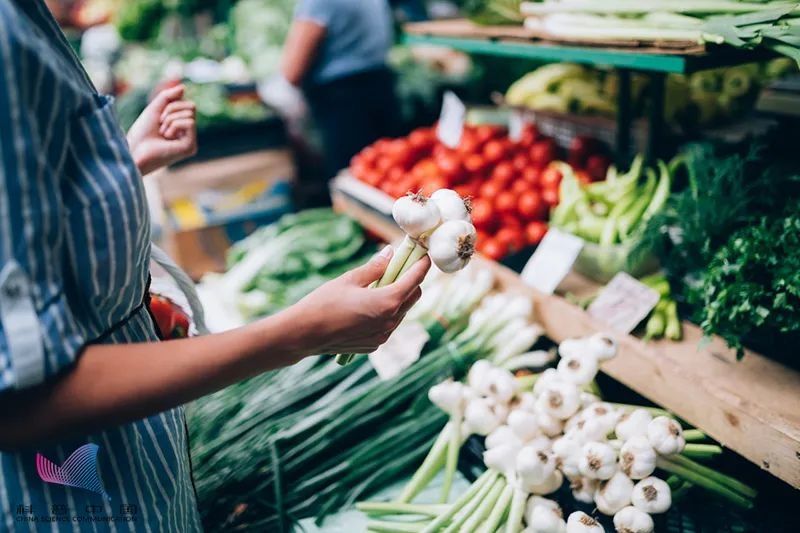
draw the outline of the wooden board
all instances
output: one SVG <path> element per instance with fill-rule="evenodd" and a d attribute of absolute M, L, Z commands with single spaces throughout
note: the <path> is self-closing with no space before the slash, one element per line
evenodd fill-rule
<path fill-rule="evenodd" d="M 618 336 L 620 350 L 617 357 L 603 364 L 602 370 L 613 378 L 704 431 L 719 442 L 796 488 L 800 488 L 800 373 L 750 351 L 740 363 L 719 338 L 704 343 L 702 333 L 698 327 L 684 321 L 684 340 L 680 342 L 658 341 L 646 343 L 630 335 Z M 557 342 L 606 330 L 579 307 L 558 296 L 545 295 L 524 284 L 516 273 L 492 261 L 484 260 L 488 266 L 496 271 L 505 289 L 528 295 L 533 299 L 538 319 L 552 339 Z M 352 216 L 369 229 L 389 240 L 400 238 L 400 231 L 391 220 L 336 190 L 334 181 L 332 193 L 335 208 Z M 580 292 L 598 287 L 574 275 L 568 282 Z"/>
<path fill-rule="evenodd" d="M 668 54 L 702 54 L 706 52 L 706 47 L 690 41 L 681 42 L 671 41 L 664 42 L 644 41 L 583 39 L 579 40 L 565 40 L 522 25 L 509 25 L 487 26 L 476 24 L 466 19 L 449 19 L 406 24 L 403 29 L 407 33 L 416 35 L 513 41 L 540 41 L 544 44 L 551 43 L 569 44 L 583 46 L 613 48 L 627 50 L 635 49 L 639 53 Z"/>

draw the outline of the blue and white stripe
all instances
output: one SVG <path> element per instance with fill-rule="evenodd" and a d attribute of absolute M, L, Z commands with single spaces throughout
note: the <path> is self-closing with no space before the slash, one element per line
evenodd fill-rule
<path fill-rule="evenodd" d="M 0 2 L 0 248 L 0 395 L 47 381 L 69 371 L 85 345 L 92 343 L 137 343 L 157 340 L 152 321 L 142 302 L 147 286 L 150 251 L 147 209 L 141 180 L 114 115 L 110 99 L 97 94 L 42 0 L 4 0 Z M 134 423 L 39 448 L 12 453 L 0 453 L 0 532 L 50 531 L 55 532 L 113 531 L 182 532 L 201 531 L 192 482 L 183 410 L 177 408 Z M 100 475 L 111 502 L 86 491 L 45 483 L 36 474 L 35 457 L 37 451 L 60 465 L 76 448 L 88 443 L 98 444 Z M 120 505 L 136 505 L 136 522 L 74 520 L 88 515 L 87 504 L 104 509 L 95 516 L 122 517 Z M 52 506 L 67 506 L 65 521 L 38 523 L 25 520 L 30 507 L 36 516 L 51 516 Z"/>

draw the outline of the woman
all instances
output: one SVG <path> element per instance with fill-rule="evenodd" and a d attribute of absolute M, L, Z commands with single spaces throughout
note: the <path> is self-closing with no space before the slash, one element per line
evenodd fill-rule
<path fill-rule="evenodd" d="M 327 177 L 332 177 L 340 170 L 348 166 L 351 158 L 361 149 L 382 137 L 399 135 L 400 122 L 393 75 L 386 63 L 388 53 L 393 43 L 392 15 L 387 0 L 299 0 L 292 25 L 285 44 L 281 71 L 283 76 L 290 84 L 302 88 L 316 125 L 321 132 Z"/>
<path fill-rule="evenodd" d="M 392 250 L 386 250 L 367 264 L 326 285 L 284 312 L 224 334 L 160 343 L 148 307 L 149 224 L 140 175 L 194 152 L 194 106 L 181 100 L 181 87 L 160 94 L 133 127 L 126 142 L 115 121 L 109 99 L 96 93 L 42 0 L 0 1 L 0 323 L 0 531 L 200 531 L 181 405 L 240 380 L 317 353 L 370 351 L 385 339 L 420 295 L 419 285 L 430 263 L 423 262 L 390 288 L 367 289 L 385 268 Z M 75 450 L 97 446 L 98 493 L 64 486 L 90 480 L 95 466 L 82 460 L 59 468 Z"/>

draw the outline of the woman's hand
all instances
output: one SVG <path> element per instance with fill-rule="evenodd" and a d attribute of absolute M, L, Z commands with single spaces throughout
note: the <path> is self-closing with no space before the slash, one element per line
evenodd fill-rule
<path fill-rule="evenodd" d="M 380 288 L 368 288 L 372 283 L 381 277 L 388 265 L 392 255 L 392 248 L 388 246 L 365 265 L 349 272 L 325 284 L 288 310 L 292 314 L 302 343 L 300 351 L 307 353 L 369 353 L 385 342 L 409 310 L 422 294 L 420 284 L 430 268 L 430 261 L 426 256 L 393 284 Z"/>
<path fill-rule="evenodd" d="M 140 173 L 144 175 L 193 155 L 197 152 L 197 144 L 195 114 L 195 103 L 183 99 L 184 87 L 180 85 L 159 92 L 130 128 L 127 136 L 130 149 Z"/>

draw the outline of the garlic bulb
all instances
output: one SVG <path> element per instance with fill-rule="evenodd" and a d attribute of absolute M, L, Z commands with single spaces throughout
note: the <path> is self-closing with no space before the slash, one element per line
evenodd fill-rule
<path fill-rule="evenodd" d="M 564 420 L 574 415 L 580 406 L 579 390 L 574 384 L 559 382 L 554 382 L 545 389 L 538 398 L 537 404 L 537 408 L 553 417 Z"/>
<path fill-rule="evenodd" d="M 523 441 L 528 441 L 539 435 L 539 431 L 536 414 L 520 409 L 514 409 L 509 414 L 507 420 L 507 424 L 515 434 Z"/>
<path fill-rule="evenodd" d="M 558 345 L 558 352 L 561 357 L 585 357 L 587 353 L 587 344 L 585 339 L 572 338 L 574 339 L 567 339 Z"/>
<path fill-rule="evenodd" d="M 580 472 L 579 466 L 580 462 L 582 447 L 581 443 L 567 435 L 565 435 L 553 441 L 552 448 L 557 460 L 557 464 L 561 471 L 569 477 L 579 476 Z"/>
<path fill-rule="evenodd" d="M 651 445 L 647 437 L 640 435 L 630 439 L 623 444 L 620 450 L 620 468 L 626 475 L 632 479 L 637 480 L 645 478 L 651 475 L 654 471 L 656 467 L 657 454 Z"/>
<path fill-rule="evenodd" d="M 575 499 L 580 502 L 590 504 L 594 504 L 594 495 L 600 482 L 596 480 L 581 476 L 577 476 L 570 479 L 570 488 Z"/>
<path fill-rule="evenodd" d="M 534 496 L 528 500 L 525 516 L 525 520 L 529 527 L 525 530 L 534 533 L 566 533 L 566 523 L 563 518 L 563 514 L 558 504 L 547 499 L 538 496 Z M 540 502 L 552 502 L 553 505 L 545 504 Z"/>
<path fill-rule="evenodd" d="M 586 392 L 582 391 L 580 394 L 581 406 L 583 409 L 594 403 L 601 401 L 599 397 L 591 393 Z"/>
<path fill-rule="evenodd" d="M 484 398 L 477 398 L 468 403 L 464 412 L 464 421 L 469 431 L 482 436 L 486 436 L 502 424 L 503 420 L 498 415 L 495 410 L 495 403 L 488 399 Z"/>
<path fill-rule="evenodd" d="M 467 376 L 467 382 L 468 386 L 478 393 L 485 396 L 489 395 L 491 383 L 490 378 L 490 372 L 494 367 L 490 362 L 484 359 L 480 359 L 471 366 Z"/>
<path fill-rule="evenodd" d="M 583 445 L 581 452 L 579 463 L 579 469 L 581 474 L 589 478 L 602 480 L 609 479 L 613 476 L 617 469 L 617 455 L 614 449 L 607 444 L 600 442 L 590 442 Z"/>
<path fill-rule="evenodd" d="M 435 265 L 445 273 L 452 273 L 463 269 L 469 262 L 474 254 L 477 235 L 475 227 L 469 222 L 461 220 L 451 220 L 445 222 L 433 231 L 428 240 L 428 254 Z"/>
<path fill-rule="evenodd" d="M 564 423 L 559 419 L 550 415 L 548 412 L 538 411 L 536 414 L 536 419 L 539 430 L 545 435 L 552 438 L 561 435 L 564 429 Z"/>
<path fill-rule="evenodd" d="M 658 416 L 649 423 L 647 430 L 647 436 L 651 444 L 657 453 L 664 455 L 670 455 L 682 452 L 685 446 L 685 441 L 680 424 L 675 420 L 665 416 Z"/>
<path fill-rule="evenodd" d="M 553 368 L 549 368 L 540 374 L 534 385 L 533 392 L 534 396 L 538 397 L 548 388 L 555 383 L 559 383 L 564 381 L 560 374 Z"/>
<path fill-rule="evenodd" d="M 486 436 L 485 443 L 486 448 L 489 449 L 505 444 L 510 444 L 520 448 L 524 443 L 508 425 L 501 425 Z"/>
<path fill-rule="evenodd" d="M 647 436 L 647 430 L 649 423 L 654 419 L 647 410 L 639 408 L 624 414 L 620 417 L 615 429 L 615 433 L 617 437 L 625 441 L 629 440 L 636 436 L 643 435 Z"/>
<path fill-rule="evenodd" d="M 616 354 L 618 348 L 617 343 L 613 338 L 606 334 L 601 333 L 597 333 L 588 338 L 586 342 L 587 351 L 598 360 L 602 361 L 613 358 Z"/>
<path fill-rule="evenodd" d="M 555 470 L 546 480 L 539 484 L 535 484 L 529 483 L 527 479 L 523 477 L 518 478 L 523 489 L 524 490 L 532 494 L 541 495 L 547 495 L 557 491 L 563 483 L 564 477 L 562 473 L 558 470 Z"/>
<path fill-rule="evenodd" d="M 489 372 L 489 395 L 495 398 L 498 402 L 505 403 L 510 402 L 516 393 L 517 389 L 517 383 L 512 373 L 501 368 L 493 367 Z"/>
<path fill-rule="evenodd" d="M 392 212 L 393 218 L 403 231 L 411 237 L 416 239 L 436 229 L 439 225 L 441 221 L 441 214 L 436 203 L 429 201 L 429 198 L 421 194 L 409 194 L 396 200 L 393 205 Z"/>
<path fill-rule="evenodd" d="M 608 424 L 601 418 L 581 413 L 577 417 L 577 421 L 568 431 L 571 437 L 582 443 L 594 441 L 605 441 L 609 432 Z"/>
<path fill-rule="evenodd" d="M 595 377 L 598 371 L 598 365 L 596 360 L 592 358 L 573 356 L 562 357 L 558 364 L 557 369 L 560 374 L 565 380 L 578 385 L 585 385 L 591 382 Z"/>
<path fill-rule="evenodd" d="M 575 511 L 568 518 L 566 532 L 569 533 L 605 533 L 605 530 L 599 522 L 585 513 L 580 511 Z"/>
<path fill-rule="evenodd" d="M 483 460 L 486 466 L 499 472 L 507 476 L 513 474 L 515 466 L 515 459 L 519 449 L 515 444 L 505 443 L 492 448 L 488 449 L 483 453 Z"/>
<path fill-rule="evenodd" d="M 524 446 L 519 451 L 516 457 L 515 468 L 518 475 L 525 480 L 525 483 L 531 485 L 539 485 L 545 482 L 556 470 L 556 463 L 552 454 L 530 447 Z"/>
<path fill-rule="evenodd" d="M 584 409 L 585 416 L 591 416 L 597 418 L 602 425 L 606 428 L 606 433 L 611 433 L 615 428 L 621 416 L 621 412 L 609 403 L 605 402 L 595 402 Z"/>
<path fill-rule="evenodd" d="M 446 413 L 452 416 L 456 416 L 463 411 L 464 403 L 464 385 L 451 379 L 432 386 L 428 392 L 428 396 L 431 402 Z"/>
<path fill-rule="evenodd" d="M 613 521 L 615 528 L 618 533 L 654 533 L 654 521 L 650 515 L 632 506 L 626 506 L 614 515 Z"/>
<path fill-rule="evenodd" d="M 595 493 L 594 498 L 597 509 L 602 513 L 610 516 L 616 514 L 617 512 L 631 503 L 631 497 L 634 485 L 633 481 L 624 474 L 618 470 L 609 480 L 602 482 Z"/>
<path fill-rule="evenodd" d="M 517 402 L 515 405 L 516 409 L 524 410 L 533 413 L 537 413 L 536 406 L 535 408 L 536 400 L 535 395 L 529 392 L 523 392 L 517 396 Z"/>
<path fill-rule="evenodd" d="M 640 481 L 634 486 L 631 497 L 631 501 L 636 508 L 649 514 L 657 514 L 666 512 L 670 507 L 672 502 L 671 497 L 671 491 L 669 485 L 664 481 L 655 477 L 649 477 Z"/>
<path fill-rule="evenodd" d="M 436 204 L 440 212 L 443 221 L 458 220 L 470 221 L 470 208 L 468 202 L 463 199 L 456 191 L 449 189 L 439 189 L 431 195 L 430 200 Z"/>

